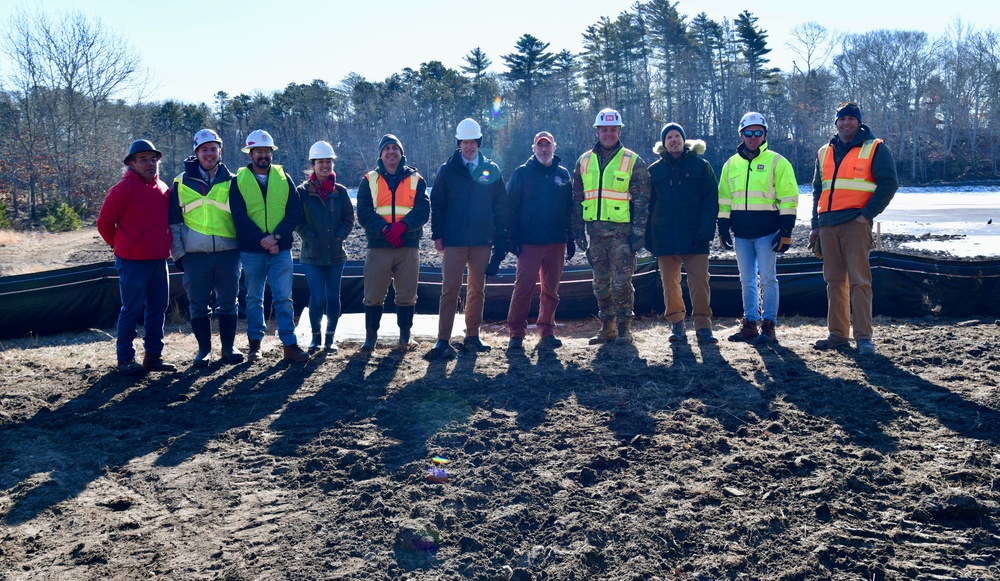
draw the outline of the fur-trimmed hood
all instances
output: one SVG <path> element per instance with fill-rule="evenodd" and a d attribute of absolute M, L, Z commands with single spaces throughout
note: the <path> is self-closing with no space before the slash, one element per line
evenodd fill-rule
<path fill-rule="evenodd" d="M 697 155 L 701 155 L 706 151 L 707 147 L 706 143 L 702 140 L 698 139 L 690 139 L 685 141 L 685 151 L 691 150 Z M 662 156 L 668 152 L 662 142 L 658 142 L 654 144 L 652 151 L 656 154 Z"/>

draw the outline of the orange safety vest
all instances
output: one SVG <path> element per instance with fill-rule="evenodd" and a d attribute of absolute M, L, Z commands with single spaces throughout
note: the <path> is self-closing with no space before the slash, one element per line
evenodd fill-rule
<path fill-rule="evenodd" d="M 394 194 L 391 190 L 386 181 L 375 169 L 366 174 L 372 194 L 375 212 L 381 216 L 389 224 L 397 221 L 406 215 L 413 209 L 418 182 L 422 177 L 416 172 L 410 174 L 409 178 L 400 181 Z"/>
<path fill-rule="evenodd" d="M 871 198 L 876 188 L 876 184 L 872 172 L 872 158 L 876 147 L 884 141 L 880 139 L 870 139 L 863 142 L 861 147 L 853 147 L 837 165 L 834 160 L 834 149 L 828 144 L 820 148 L 817 156 L 822 162 L 822 189 L 817 207 L 817 213 L 863 208 Z"/>

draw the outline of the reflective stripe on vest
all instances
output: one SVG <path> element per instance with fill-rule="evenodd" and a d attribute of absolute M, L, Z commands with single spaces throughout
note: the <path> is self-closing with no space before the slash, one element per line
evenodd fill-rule
<path fill-rule="evenodd" d="M 828 144 L 820 148 L 817 156 L 822 162 L 822 190 L 816 213 L 863 208 L 871 198 L 876 188 L 876 184 L 872 172 L 872 158 L 876 147 L 882 143 L 882 139 L 868 139 L 859 147 L 855 147 L 848 151 L 838 166 L 835 162 L 833 148 Z"/>
<path fill-rule="evenodd" d="M 185 225 L 192 230 L 201 234 L 229 238 L 235 238 L 236 234 L 229 203 L 229 195 L 230 185 L 228 180 L 215 184 L 205 196 L 183 183 L 183 172 L 174 179 L 178 192 L 179 204 L 182 212 Z"/>
<path fill-rule="evenodd" d="M 268 179 L 268 194 L 265 200 L 259 183 L 251 170 L 245 166 L 237 172 L 237 185 L 246 205 L 248 217 L 266 234 L 272 233 L 274 228 L 284 219 L 289 193 L 288 183 L 285 178 L 282 166 L 271 164 Z"/>
<path fill-rule="evenodd" d="M 408 179 L 400 181 L 394 194 L 390 189 L 385 179 L 380 179 L 379 173 L 374 170 L 366 174 L 372 195 L 375 212 L 381 216 L 389 224 L 397 221 L 408 214 L 412 209 L 415 201 L 417 185 L 421 176 L 415 172 L 410 175 Z"/>
<path fill-rule="evenodd" d="M 629 203 L 632 199 L 629 190 L 631 170 L 635 156 L 634 152 L 622 147 L 607 164 L 602 172 L 598 163 L 591 163 L 597 159 L 593 151 L 589 151 L 581 156 L 580 166 L 584 192 L 583 217 L 584 221 L 608 221 L 618 223 L 630 223 Z"/>
<path fill-rule="evenodd" d="M 797 191 L 790 196 L 786 193 L 783 197 L 775 189 L 775 174 L 777 166 L 784 158 L 776 152 L 765 150 L 751 161 L 736 155 L 730 160 L 737 163 L 727 163 L 726 178 L 730 196 L 720 195 L 719 202 L 720 206 L 718 218 L 729 218 L 731 209 L 753 211 L 777 211 L 781 214 L 795 215 L 797 210 Z M 750 171 L 755 163 L 757 171 Z M 739 163 L 747 160 L 746 164 Z"/>

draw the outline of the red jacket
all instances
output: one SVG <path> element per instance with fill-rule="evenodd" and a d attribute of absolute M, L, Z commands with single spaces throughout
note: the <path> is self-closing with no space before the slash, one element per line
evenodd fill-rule
<path fill-rule="evenodd" d="M 172 236 L 168 221 L 170 189 L 157 175 L 152 183 L 147 183 L 134 171 L 126 170 L 122 180 L 110 189 L 98 216 L 97 227 L 102 237 L 114 250 L 117 257 L 130 260 L 164 260 L 169 257 Z"/>

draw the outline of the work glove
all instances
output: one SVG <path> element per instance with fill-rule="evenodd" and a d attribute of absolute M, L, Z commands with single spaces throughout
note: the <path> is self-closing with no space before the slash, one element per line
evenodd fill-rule
<path fill-rule="evenodd" d="M 786 233 L 779 231 L 772 240 L 771 247 L 778 253 L 784 253 L 790 248 L 792 241 L 790 233 Z"/>
<path fill-rule="evenodd" d="M 809 243 L 810 249 L 816 258 L 821 259 L 823 258 L 822 247 L 821 249 L 820 238 L 818 234 L 818 230 L 814 230 L 811 234 Z"/>
<path fill-rule="evenodd" d="M 576 252 L 576 244 L 573 238 L 571 237 L 567 239 L 566 248 L 566 261 L 570 261 L 574 256 Z"/>
<path fill-rule="evenodd" d="M 511 253 L 518 257 L 522 250 L 522 246 L 520 240 L 516 238 L 511 238 L 509 241 L 509 249 Z"/>
<path fill-rule="evenodd" d="M 730 220 L 726 218 L 720 218 L 718 221 L 718 234 L 721 247 L 726 250 L 732 250 L 734 246 L 730 231 Z"/>
<path fill-rule="evenodd" d="M 181 257 L 174 260 L 174 263 L 176 270 L 183 273 L 184 271 L 183 262 L 183 257 Z"/>
<path fill-rule="evenodd" d="M 632 252 L 635 253 L 641 250 L 644 246 L 644 236 L 637 234 L 630 234 L 629 241 Z"/>
<path fill-rule="evenodd" d="M 785 215 L 780 217 L 779 226 L 779 231 L 772 240 L 772 248 L 778 253 L 784 253 L 789 249 L 792 243 L 792 231 L 794 227 L 795 215 Z"/>
<path fill-rule="evenodd" d="M 403 244 L 402 236 L 406 232 L 407 228 L 405 224 L 401 222 L 395 222 L 385 226 L 382 231 L 383 235 L 387 241 L 391 244 L 393 248 L 400 248 Z"/>
<path fill-rule="evenodd" d="M 493 276 L 497 275 L 501 263 L 507 255 L 507 249 L 500 244 L 495 244 L 493 248 L 493 252 L 490 260 L 486 268 L 485 273 L 488 276 Z"/>

